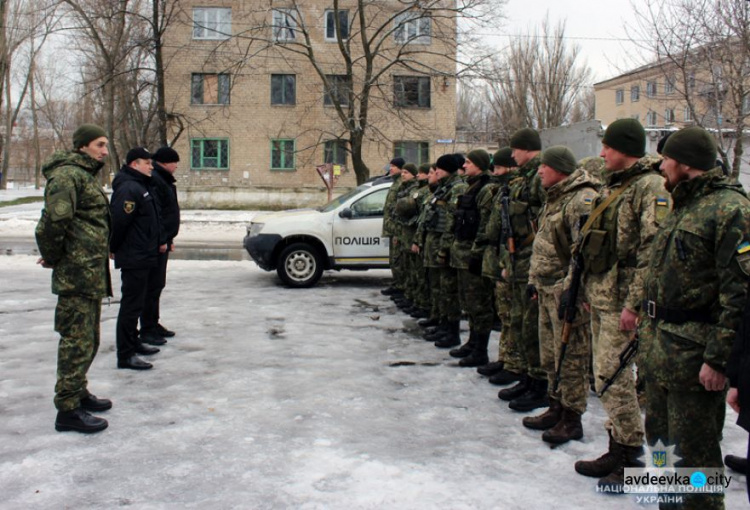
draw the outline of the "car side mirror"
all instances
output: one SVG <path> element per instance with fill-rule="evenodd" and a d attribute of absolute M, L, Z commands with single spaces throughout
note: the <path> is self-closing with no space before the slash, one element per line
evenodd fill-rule
<path fill-rule="evenodd" d="M 353 213 L 351 209 L 350 208 L 346 208 L 339 212 L 339 216 L 342 218 L 350 219 L 353 217 Z"/>

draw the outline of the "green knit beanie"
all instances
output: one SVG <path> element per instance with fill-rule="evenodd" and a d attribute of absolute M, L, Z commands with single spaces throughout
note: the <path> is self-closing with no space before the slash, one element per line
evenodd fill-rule
<path fill-rule="evenodd" d="M 509 147 L 504 147 L 495 152 L 492 159 L 492 164 L 495 166 L 499 166 L 511 168 L 519 166 L 518 165 L 514 158 L 513 160 L 512 153 L 512 149 Z"/>
<path fill-rule="evenodd" d="M 481 170 L 486 171 L 490 168 L 490 156 L 486 150 L 480 149 L 476 149 L 469 152 L 466 157 L 469 160 Z"/>
<path fill-rule="evenodd" d="M 699 170 L 710 170 L 716 166 L 717 148 L 714 138 L 705 129 L 698 127 L 689 127 L 680 130 L 672 134 L 667 140 L 662 151 L 662 155 L 673 159 L 680 163 Z"/>
<path fill-rule="evenodd" d="M 416 175 L 418 170 L 417 166 L 413 163 L 406 163 L 405 165 L 404 163 L 402 170 L 406 170 L 414 176 Z"/>
<path fill-rule="evenodd" d="M 575 170 L 577 166 L 577 162 L 575 157 L 571 151 L 566 146 L 557 145 L 544 150 L 541 157 L 541 163 L 546 165 L 559 172 L 568 175 L 572 174 Z"/>
<path fill-rule="evenodd" d="M 628 118 L 624 119 L 619 119 L 611 123 L 606 130 L 602 142 L 609 147 L 629 156 L 639 158 L 645 156 L 646 134 L 644 128 L 637 119 Z"/>
<path fill-rule="evenodd" d="M 99 126 L 92 124 L 83 124 L 75 130 L 72 137 L 73 145 L 73 149 L 75 150 L 88 145 L 93 141 L 101 137 L 107 137 L 106 132 Z"/>
<path fill-rule="evenodd" d="M 425 174 L 429 174 L 431 167 L 432 166 L 428 163 L 424 163 L 418 167 L 418 173 Z"/>
<path fill-rule="evenodd" d="M 510 145 L 511 149 L 518 149 L 530 151 L 536 151 L 541 150 L 541 140 L 538 132 L 531 128 L 523 128 L 518 130 L 511 136 Z"/>

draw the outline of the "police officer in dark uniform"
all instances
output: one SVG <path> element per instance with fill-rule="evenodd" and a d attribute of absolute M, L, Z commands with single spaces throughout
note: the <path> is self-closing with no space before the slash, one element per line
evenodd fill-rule
<path fill-rule="evenodd" d="M 157 353 L 159 349 L 142 344 L 138 338 L 137 325 L 145 304 L 149 273 L 157 265 L 159 254 L 166 252 L 167 244 L 160 244 L 160 224 L 156 200 L 153 195 L 151 154 L 144 148 L 136 148 L 129 151 L 126 157 L 126 165 L 121 168 L 114 180 L 111 207 L 113 227 L 110 249 L 114 255 L 115 267 L 121 269 L 122 294 L 116 329 L 117 361 L 118 368 L 141 370 L 153 368 L 151 364 L 142 360 L 137 354 L 147 355 Z"/>
<path fill-rule="evenodd" d="M 178 154 L 174 149 L 165 146 L 159 149 L 154 153 L 152 158 L 153 170 L 151 178 L 153 193 L 157 201 L 161 229 L 159 245 L 167 244 L 167 249 L 163 252 L 159 252 L 156 266 L 149 271 L 148 288 L 144 307 L 141 317 L 141 329 L 140 338 L 143 343 L 154 345 L 162 345 L 167 342 L 163 337 L 173 337 L 175 333 L 167 329 L 159 323 L 160 311 L 160 296 L 166 284 L 166 276 L 169 254 L 174 248 L 174 239 L 179 232 L 180 220 L 180 212 L 174 175 L 180 159 Z"/>

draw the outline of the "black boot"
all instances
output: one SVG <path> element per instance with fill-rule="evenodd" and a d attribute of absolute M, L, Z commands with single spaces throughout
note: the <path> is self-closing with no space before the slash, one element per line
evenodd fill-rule
<path fill-rule="evenodd" d="M 747 458 L 743 458 L 738 456 L 730 455 L 724 456 L 724 463 L 727 467 L 736 472 L 747 475 Z"/>
<path fill-rule="evenodd" d="M 93 433 L 101 431 L 107 428 L 108 422 L 101 418 L 93 416 L 80 407 L 70 411 L 58 411 L 54 427 L 58 431 L 75 431 L 83 433 Z"/>
<path fill-rule="evenodd" d="M 499 391 L 498 396 L 499 399 L 507 401 L 511 401 L 518 397 L 522 395 L 528 390 L 531 380 L 527 375 L 523 375 L 517 384 L 512 387 L 504 389 Z"/>
<path fill-rule="evenodd" d="M 440 339 L 434 342 L 434 345 L 439 348 L 448 348 L 460 345 L 461 341 L 460 336 L 460 320 L 450 321 L 448 324 L 448 332 Z"/>
<path fill-rule="evenodd" d="M 470 336 L 466 343 L 455 349 L 452 349 L 449 353 L 450 356 L 456 358 L 464 358 L 468 356 L 472 353 L 474 349 L 475 339 L 475 333 L 472 331 L 470 331 Z"/>
<path fill-rule="evenodd" d="M 548 389 L 548 383 L 547 379 L 532 379 L 531 383 L 527 392 L 513 400 L 509 404 L 509 408 L 519 412 L 527 412 L 541 407 L 545 407 L 549 406 Z"/>
<path fill-rule="evenodd" d="M 577 440 L 583 438 L 583 433 L 581 419 L 581 415 L 572 409 L 567 408 L 563 408 L 561 420 L 553 427 L 543 433 L 542 438 L 545 442 L 558 445 L 563 444 L 571 440 Z"/>
<path fill-rule="evenodd" d="M 390 286 L 380 291 L 382 295 L 389 296 L 401 292 L 396 287 Z"/>
<path fill-rule="evenodd" d="M 610 474 L 600 479 L 596 486 L 604 492 L 611 494 L 622 494 L 624 491 L 624 468 L 642 468 L 645 464 L 640 458 L 644 452 L 643 446 L 631 446 L 619 444 L 618 447 L 620 455 L 617 459 L 617 464 Z"/>
<path fill-rule="evenodd" d="M 88 395 L 80 400 L 80 406 L 83 410 L 87 411 L 96 412 L 100 412 L 108 410 L 112 408 L 112 404 L 111 400 L 107 399 L 101 399 L 89 393 Z"/>
<path fill-rule="evenodd" d="M 417 319 L 421 319 L 429 317 L 429 311 L 424 308 L 418 307 L 409 315 L 413 318 Z"/>
<path fill-rule="evenodd" d="M 449 330 L 449 326 L 446 320 L 441 318 L 438 325 L 431 332 L 429 327 L 422 337 L 427 341 L 433 342 L 438 340 L 442 338 Z"/>
<path fill-rule="evenodd" d="M 418 321 L 418 325 L 423 328 L 427 328 L 431 327 L 436 326 L 439 324 L 439 320 L 437 318 L 431 317 L 430 318 L 426 318 Z"/>
<path fill-rule="evenodd" d="M 494 361 L 478 367 L 477 372 L 481 375 L 487 376 L 488 377 L 496 374 L 502 371 L 504 367 L 504 361 Z"/>
<path fill-rule="evenodd" d="M 540 415 L 532 417 L 525 417 L 522 421 L 523 426 L 535 430 L 545 430 L 550 429 L 556 425 L 561 420 L 563 413 L 563 409 L 559 400 L 554 399 L 550 399 L 550 405 L 548 409 Z"/>
<path fill-rule="evenodd" d="M 491 376 L 488 380 L 491 384 L 495 385 L 504 386 L 522 380 L 523 375 L 503 369 L 502 371 Z"/>
<path fill-rule="evenodd" d="M 473 350 L 469 356 L 465 357 L 459 361 L 459 365 L 463 367 L 476 367 L 485 365 L 489 360 L 487 354 L 487 347 L 489 340 L 490 332 L 486 332 L 484 333 L 474 333 L 475 343 L 473 347 Z"/>
<path fill-rule="evenodd" d="M 575 469 L 579 474 L 590 477 L 601 478 L 609 475 L 617 467 L 620 454 L 619 449 L 619 444 L 614 441 L 610 433 L 608 451 L 597 459 L 589 461 L 579 461 L 575 463 Z"/>

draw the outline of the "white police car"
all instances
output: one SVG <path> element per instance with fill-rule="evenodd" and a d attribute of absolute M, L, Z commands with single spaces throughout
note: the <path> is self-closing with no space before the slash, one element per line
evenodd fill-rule
<path fill-rule="evenodd" d="M 388 268 L 388 239 L 381 236 L 385 200 L 392 181 L 379 179 L 361 185 L 318 209 L 299 209 L 259 215 L 253 218 L 243 244 L 253 260 L 263 269 L 270 271 L 275 269 L 280 279 L 287 285 L 293 287 L 309 287 L 315 285 L 325 270 Z"/>

